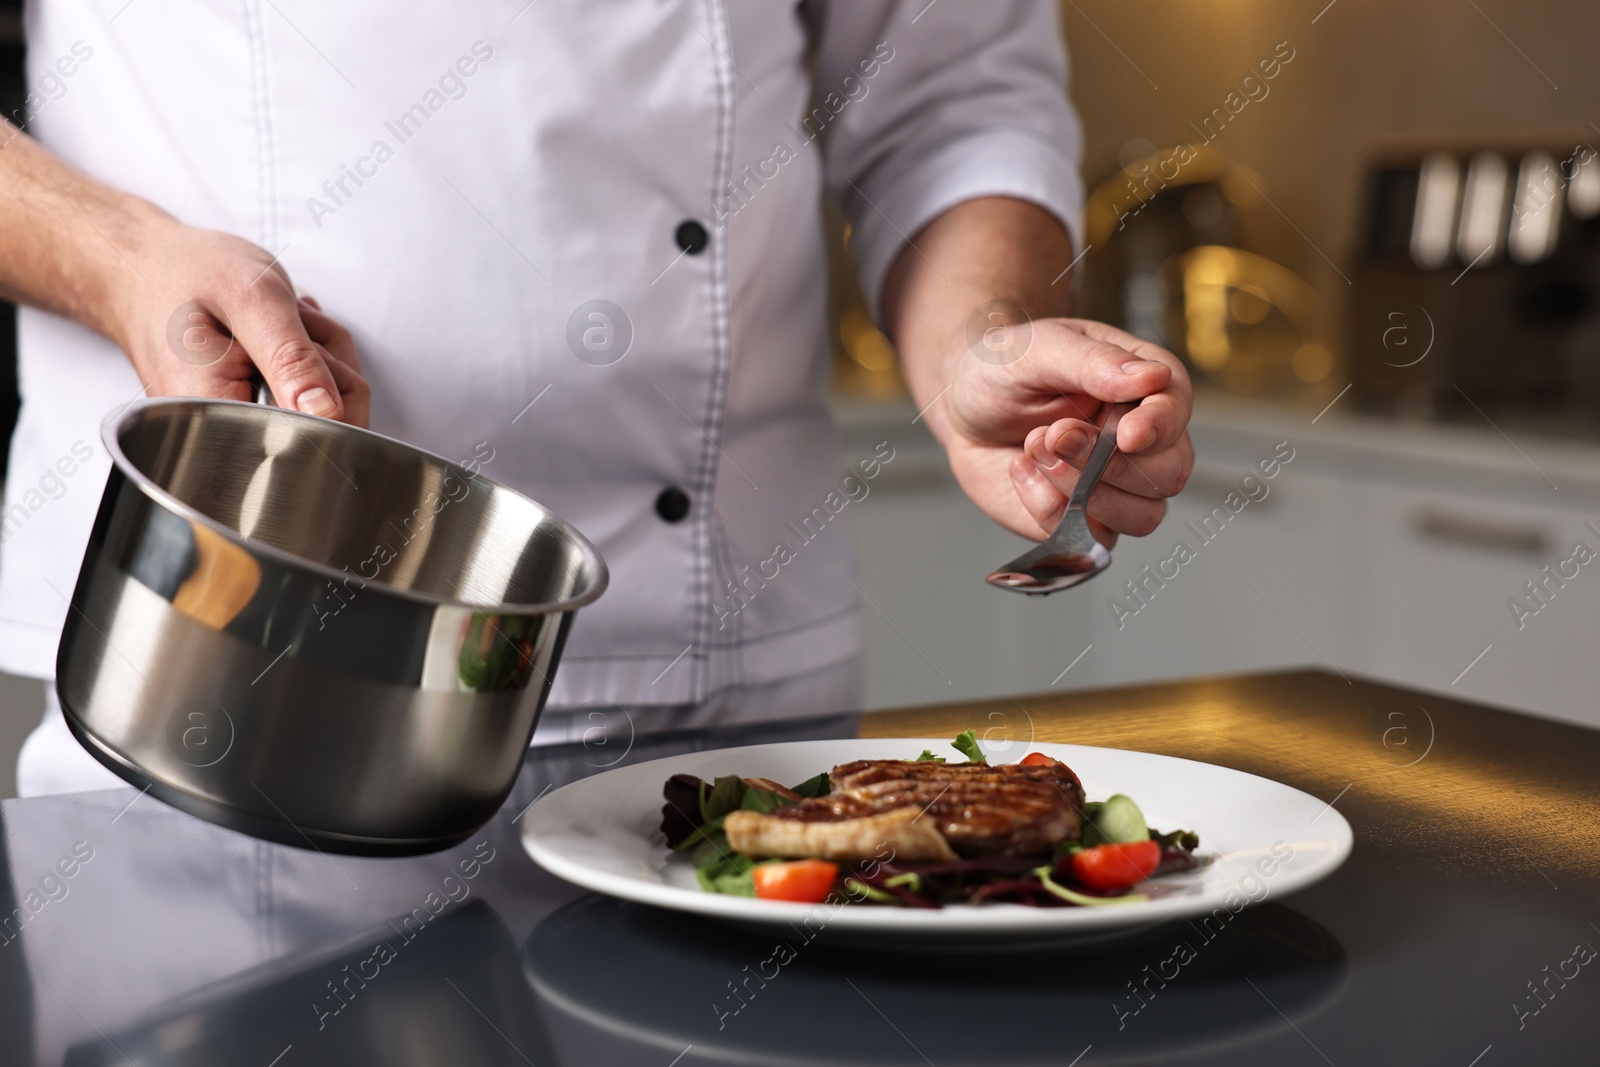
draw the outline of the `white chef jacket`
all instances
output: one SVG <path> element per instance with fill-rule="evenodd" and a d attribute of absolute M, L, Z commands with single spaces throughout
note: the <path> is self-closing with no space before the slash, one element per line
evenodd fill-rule
<path fill-rule="evenodd" d="M 502 0 L 482 3 L 279 0 L 33 0 L 27 10 L 31 132 L 89 175 L 154 202 L 187 224 L 238 233 L 280 257 L 298 286 L 353 332 L 372 390 L 372 428 L 448 457 L 481 460 L 483 473 L 540 501 L 592 538 L 612 569 L 610 591 L 580 614 L 555 681 L 552 704 L 684 704 L 734 683 L 760 683 L 820 669 L 855 654 L 859 631 L 846 509 L 809 541 L 797 535 L 803 519 L 845 497 L 839 457 L 827 405 L 826 266 L 818 206 L 825 192 L 845 211 L 867 293 L 874 295 L 906 238 L 953 204 L 985 194 L 1032 200 L 1075 226 L 1081 201 L 1078 122 L 1068 103 L 1056 5 L 1045 0 Z M 26 308 L 19 316 L 21 410 L 6 488 L 0 568 L 0 669 L 47 678 L 108 464 L 97 433 L 103 416 L 141 394 L 138 378 L 116 346 L 72 321 Z M 792 549 L 776 578 L 748 581 L 781 541 Z M 661 496 L 674 487 L 688 499 L 678 515 Z"/>

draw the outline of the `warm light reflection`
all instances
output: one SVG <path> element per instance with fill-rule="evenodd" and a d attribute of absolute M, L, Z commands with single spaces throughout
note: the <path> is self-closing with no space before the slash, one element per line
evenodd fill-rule
<path fill-rule="evenodd" d="M 1184 355 L 1197 367 L 1224 384 L 1246 392 L 1257 391 L 1263 383 L 1282 379 L 1284 365 L 1300 381 L 1314 383 L 1325 379 L 1333 368 L 1333 354 L 1318 339 L 1323 308 L 1310 284 L 1277 263 L 1245 251 L 1223 246 L 1200 246 L 1174 259 L 1182 290 Z"/>
<path fill-rule="evenodd" d="M 1414 849 L 1428 841 L 1433 863 L 1470 865 L 1514 877 L 1534 876 L 1530 864 L 1559 883 L 1562 872 L 1600 872 L 1600 796 L 1560 784 L 1560 772 L 1541 772 L 1511 758 L 1503 735 L 1510 730 L 1544 731 L 1561 727 L 1489 711 L 1475 713 L 1445 699 L 1406 694 L 1357 682 L 1352 688 L 1335 676 L 1306 672 L 1254 678 L 1205 680 L 1111 690 L 1057 694 L 866 715 L 859 730 L 862 737 L 951 737 L 1000 713 L 1030 725 L 1034 740 L 1139 750 L 1204 761 L 1268 777 L 1330 799 L 1350 785 L 1339 807 L 1356 829 L 1357 848 Z M 1387 711 L 1408 713 L 1419 731 L 1422 720 L 1417 701 L 1429 709 L 1438 739 L 1424 759 L 1406 767 L 1413 754 L 1384 748 Z M 1389 806 L 1383 822 L 1388 838 L 1375 838 L 1362 812 Z"/>

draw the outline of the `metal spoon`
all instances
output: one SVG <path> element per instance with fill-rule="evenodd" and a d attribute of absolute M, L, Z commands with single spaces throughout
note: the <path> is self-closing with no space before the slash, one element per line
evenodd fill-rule
<path fill-rule="evenodd" d="M 991 585 L 1033 595 L 1044 595 L 1080 584 L 1109 567 L 1111 560 L 1110 552 L 1093 537 L 1086 520 L 1086 506 L 1116 448 L 1116 430 L 1121 418 L 1137 404 L 1118 404 L 1107 407 L 1099 428 L 1099 434 L 1069 498 L 1067 507 L 1057 527 L 1048 539 L 988 575 L 986 580 Z"/>

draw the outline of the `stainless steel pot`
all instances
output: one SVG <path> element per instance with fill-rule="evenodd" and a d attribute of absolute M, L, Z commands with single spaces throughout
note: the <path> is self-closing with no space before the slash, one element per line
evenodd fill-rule
<path fill-rule="evenodd" d="M 125 780 L 194 815 L 273 841 L 346 853 L 394 855 L 432 851 L 461 841 L 490 818 L 509 792 L 545 700 L 575 611 L 602 594 L 608 579 L 604 561 L 583 536 L 538 504 L 455 463 L 365 430 L 275 408 L 232 401 L 145 400 L 106 420 L 101 433 L 113 462 L 58 650 L 56 685 L 69 728 L 95 757 Z"/>

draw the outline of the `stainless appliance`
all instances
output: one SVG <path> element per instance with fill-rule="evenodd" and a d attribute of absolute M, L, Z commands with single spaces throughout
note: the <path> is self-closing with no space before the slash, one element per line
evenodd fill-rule
<path fill-rule="evenodd" d="M 1358 263 L 1352 268 L 1347 341 L 1356 399 L 1370 409 L 1430 418 L 1537 415 L 1544 430 L 1556 429 L 1563 420 L 1576 427 L 1600 420 L 1600 161 L 1586 138 L 1564 144 L 1463 146 L 1393 153 L 1374 164 Z"/>
<path fill-rule="evenodd" d="M 1118 325 L 1137 336 L 1168 348 L 1185 361 L 1196 381 L 1209 380 L 1241 394 L 1310 399 L 1322 395 L 1335 364 L 1322 300 L 1308 283 L 1282 265 L 1248 250 L 1244 238 L 1267 208 L 1260 176 L 1211 147 L 1180 146 L 1131 160 L 1094 189 L 1085 207 L 1085 263 L 1081 296 L 1083 315 Z M 1133 155 L 1149 146 L 1129 147 Z"/>
<path fill-rule="evenodd" d="M 93 755 L 125 780 L 190 813 L 263 838 L 328 851 L 382 855 L 426 852 L 458 843 L 491 817 L 509 792 L 548 692 L 575 610 L 599 597 L 608 581 L 605 563 L 588 540 L 540 505 L 460 465 L 368 431 L 276 408 L 225 400 L 142 401 L 107 420 L 101 433 L 114 463 L 83 562 L 58 653 L 57 687 L 69 727 Z"/>

